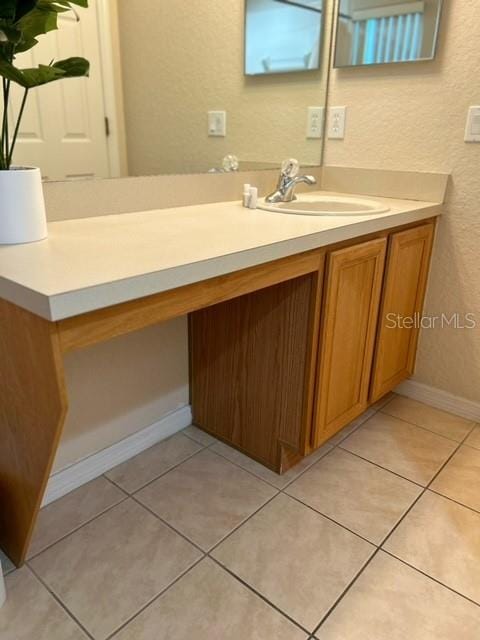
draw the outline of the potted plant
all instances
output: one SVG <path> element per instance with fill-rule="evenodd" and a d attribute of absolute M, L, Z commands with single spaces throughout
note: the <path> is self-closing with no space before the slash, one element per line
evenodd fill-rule
<path fill-rule="evenodd" d="M 38 37 L 58 28 L 58 15 L 63 12 L 74 11 L 73 5 L 88 7 L 88 0 L 0 0 L 0 76 L 3 93 L 3 109 L 0 126 L 0 244 L 32 242 L 45 238 L 47 234 L 46 218 L 40 169 L 31 167 L 18 167 L 13 165 L 14 151 L 29 92 L 35 87 L 66 78 L 88 76 L 90 64 L 84 58 L 76 57 L 40 65 L 34 68 L 18 68 L 16 56 L 38 45 Z M 23 95 L 19 112 L 14 123 L 9 116 L 9 108 L 12 96 L 12 87 L 14 83 L 22 87 Z"/>

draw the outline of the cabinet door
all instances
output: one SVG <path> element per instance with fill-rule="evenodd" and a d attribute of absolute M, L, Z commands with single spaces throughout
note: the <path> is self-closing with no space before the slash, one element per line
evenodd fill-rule
<path fill-rule="evenodd" d="M 317 447 L 358 416 L 367 408 L 369 387 L 385 260 L 387 239 L 381 238 L 336 251 L 329 255 L 326 290 L 323 310 L 317 386 L 317 398 L 314 423 L 314 446 Z"/>
<path fill-rule="evenodd" d="M 423 308 L 434 233 L 434 222 L 391 235 L 383 299 L 381 311 L 371 392 L 371 401 L 375 402 L 413 374 L 419 333 L 418 320 Z"/>

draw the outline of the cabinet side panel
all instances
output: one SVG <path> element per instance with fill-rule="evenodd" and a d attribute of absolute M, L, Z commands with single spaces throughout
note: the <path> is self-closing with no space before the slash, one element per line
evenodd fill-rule
<path fill-rule="evenodd" d="M 25 557 L 48 479 L 65 418 L 67 405 L 63 374 L 63 367 L 56 326 L 49 322 L 5 301 L 0 299 L 0 545 L 11 559 L 19 566 Z"/>
<path fill-rule="evenodd" d="M 280 469 L 280 444 L 287 445 L 296 451 L 301 450 L 310 417 L 305 409 L 308 393 L 310 362 L 315 341 L 314 336 L 315 325 L 312 321 L 312 310 L 315 306 L 318 293 L 318 273 L 312 273 L 194 313 L 190 320 L 192 405 L 195 424 L 235 446 L 272 468 Z"/>

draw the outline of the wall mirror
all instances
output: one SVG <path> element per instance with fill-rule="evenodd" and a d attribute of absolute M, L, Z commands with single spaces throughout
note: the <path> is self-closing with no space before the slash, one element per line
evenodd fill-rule
<path fill-rule="evenodd" d="M 60 31 L 40 37 L 40 45 L 23 56 L 22 66 L 28 67 L 75 55 L 87 56 L 91 64 L 90 78 L 71 79 L 35 89 L 29 99 L 14 159 L 14 163 L 39 166 L 47 180 L 205 172 L 221 169 L 224 157 L 232 153 L 239 161 L 239 171 L 279 167 L 283 159 L 294 156 L 305 166 L 321 165 L 322 147 L 321 128 L 307 129 L 309 107 L 325 107 L 334 7 L 334 0 L 210 0 L 206 1 L 176 0 L 172 2 L 144 0 L 90 0 L 88 9 L 78 8 L 79 21 L 73 12 L 60 14 Z M 274 21 L 264 33 L 278 30 L 280 43 L 292 51 L 266 50 L 258 54 L 273 74 L 249 76 L 245 74 L 245 28 L 250 29 L 253 14 L 266 14 Z M 300 57 L 309 57 L 305 73 L 286 73 L 298 69 Z M 21 100 L 20 91 L 13 110 L 18 110 Z M 263 29 L 253 21 L 257 36 Z"/>
<path fill-rule="evenodd" d="M 277 73 L 299 72 L 320 68 L 321 46 L 324 18 L 324 0 L 246 0 L 245 33 L 245 74 L 250 75 L 257 75 Z"/>
<path fill-rule="evenodd" d="M 430 60 L 435 57 L 442 5 L 442 0 L 338 0 L 337 32 L 335 50 L 335 67 L 359 66 L 376 64 L 412 62 Z"/>

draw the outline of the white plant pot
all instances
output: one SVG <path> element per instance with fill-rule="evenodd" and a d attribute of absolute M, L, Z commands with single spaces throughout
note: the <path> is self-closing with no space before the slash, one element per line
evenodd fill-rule
<path fill-rule="evenodd" d="M 47 238 L 47 228 L 45 206 L 40 168 L 13 167 L 8 171 L 0 169 L 0 244 L 13 244 L 34 242 Z"/>

